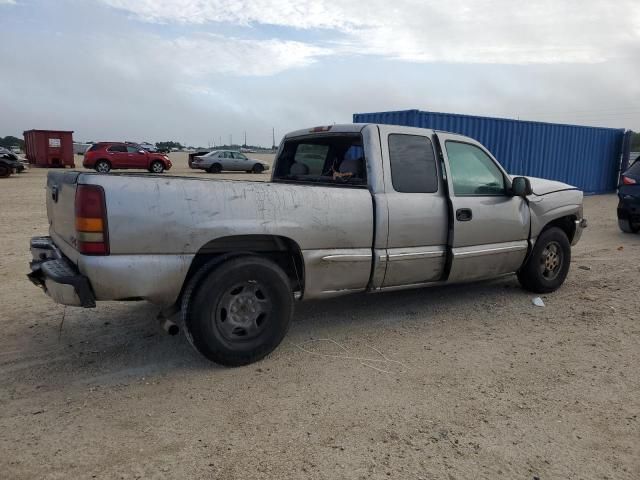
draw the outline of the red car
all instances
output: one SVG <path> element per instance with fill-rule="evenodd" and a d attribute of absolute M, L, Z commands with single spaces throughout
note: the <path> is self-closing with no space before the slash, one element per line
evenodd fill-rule
<path fill-rule="evenodd" d="M 113 169 L 145 169 L 153 173 L 161 173 L 171 168 L 172 164 L 167 155 L 160 153 L 156 153 L 148 152 L 138 145 L 129 143 L 119 142 L 99 142 L 91 146 L 84 154 L 83 166 L 86 168 L 92 168 L 101 173 L 107 173 Z"/>

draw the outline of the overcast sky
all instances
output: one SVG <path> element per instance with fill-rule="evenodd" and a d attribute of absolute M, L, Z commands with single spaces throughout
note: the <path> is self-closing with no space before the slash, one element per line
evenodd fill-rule
<path fill-rule="evenodd" d="M 276 142 L 287 131 L 309 126 L 351 121 L 353 112 L 417 109 L 635 129 L 640 132 L 640 1 L 484 0 L 332 0 L 0 0 L 0 135 L 22 136 L 23 129 L 73 129 L 75 140 L 127 140 L 146 141 L 175 140 L 200 147 L 230 139 L 241 144 L 246 129 L 249 144 L 271 145 L 271 127 L 276 129 Z"/>

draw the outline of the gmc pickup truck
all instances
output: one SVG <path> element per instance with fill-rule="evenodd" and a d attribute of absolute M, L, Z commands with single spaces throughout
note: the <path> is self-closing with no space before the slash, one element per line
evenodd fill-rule
<path fill-rule="evenodd" d="M 181 314 L 173 329 L 181 326 L 194 347 L 210 360 L 232 367 L 257 361 L 275 349 L 287 332 L 296 300 L 318 299 L 356 292 L 375 292 L 486 279 L 515 273 L 523 288 L 535 292 L 552 292 L 562 285 L 570 268 L 571 248 L 578 241 L 587 222 L 583 219 L 583 193 L 561 182 L 509 175 L 482 144 L 461 135 L 416 128 L 370 124 L 347 124 L 301 130 L 286 135 L 278 149 L 270 183 L 127 174 L 102 174 L 72 171 L 52 171 L 48 174 L 46 199 L 50 236 L 32 238 L 31 279 L 60 304 L 93 308 L 101 300 L 147 300 L 160 306 L 165 320 Z"/>

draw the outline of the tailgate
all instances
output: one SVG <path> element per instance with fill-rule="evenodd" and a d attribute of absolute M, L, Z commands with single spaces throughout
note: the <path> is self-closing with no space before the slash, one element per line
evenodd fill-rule
<path fill-rule="evenodd" d="M 75 248 L 75 198 L 78 179 L 80 172 L 64 170 L 52 170 L 48 172 L 47 181 L 46 203 L 50 234 L 56 239 L 62 241 Z"/>

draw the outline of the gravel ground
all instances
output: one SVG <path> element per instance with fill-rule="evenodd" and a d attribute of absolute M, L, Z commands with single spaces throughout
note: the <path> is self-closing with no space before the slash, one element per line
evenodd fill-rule
<path fill-rule="evenodd" d="M 373 295 L 362 295 L 298 305 L 291 330 L 282 345 L 265 360 L 245 368 L 227 369 L 208 363 L 191 349 L 184 336 L 168 337 L 160 333 L 155 318 L 158 309 L 147 303 L 105 303 L 92 310 L 59 307 L 27 281 L 29 237 L 47 232 L 44 198 L 45 170 L 35 169 L 0 181 L 0 279 L 0 329 L 0 478 L 209 478 L 230 479 L 287 478 L 512 479 L 640 479 L 640 288 L 640 236 L 624 235 L 617 230 L 614 195 L 587 197 L 584 208 L 591 225 L 574 251 L 573 265 L 566 283 L 558 292 L 543 296 L 545 308 L 532 306 L 532 295 L 521 290 L 514 277 L 477 284 Z M 176 174 L 189 174 L 184 156 L 174 156 Z M 268 175 L 240 174 L 236 178 L 268 179 Z"/>

